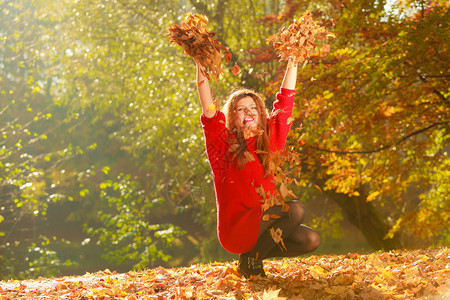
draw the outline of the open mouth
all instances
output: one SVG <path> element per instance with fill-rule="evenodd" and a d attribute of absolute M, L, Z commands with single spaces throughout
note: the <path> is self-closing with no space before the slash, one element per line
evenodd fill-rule
<path fill-rule="evenodd" d="M 255 120 L 251 117 L 246 117 L 243 122 L 244 125 L 248 123 L 252 122 Z"/>

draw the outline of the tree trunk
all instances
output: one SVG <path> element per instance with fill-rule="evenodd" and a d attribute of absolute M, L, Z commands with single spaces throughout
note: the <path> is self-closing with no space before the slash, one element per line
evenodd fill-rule
<path fill-rule="evenodd" d="M 346 194 L 338 193 L 332 190 L 324 190 L 324 193 L 340 207 L 344 212 L 347 219 L 355 226 L 359 229 L 364 236 L 371 247 L 375 250 L 387 250 L 398 249 L 402 247 L 400 240 L 397 234 L 391 239 L 384 239 L 390 228 L 390 227 L 382 218 L 371 203 L 366 201 L 367 194 L 362 187 L 359 191 L 360 195 L 351 197 Z M 318 179 L 315 183 L 322 187 L 324 182 L 324 181 Z"/>

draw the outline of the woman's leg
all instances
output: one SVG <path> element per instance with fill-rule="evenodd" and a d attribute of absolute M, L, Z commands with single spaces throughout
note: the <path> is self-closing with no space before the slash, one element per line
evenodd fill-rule
<path fill-rule="evenodd" d="M 277 219 L 271 218 L 267 221 L 261 221 L 258 240 L 253 250 L 248 253 L 249 256 L 261 258 L 262 259 L 267 258 L 272 249 L 275 248 L 279 249 L 280 246 L 276 243 L 270 233 L 270 229 L 273 228 L 274 230 L 281 229 L 282 232 L 281 237 L 285 244 L 287 250 L 289 251 L 288 244 L 286 244 L 290 236 L 296 232 L 303 221 L 304 211 L 303 204 L 296 201 L 286 202 L 290 208 L 288 212 L 283 212 L 281 206 L 276 206 L 272 207 L 265 212 L 264 215 L 273 215 L 281 217 Z M 292 247 L 291 242 L 289 242 L 289 246 Z"/>
<path fill-rule="evenodd" d="M 264 215 L 273 215 L 277 218 L 270 218 L 266 221 L 261 220 L 258 240 L 253 250 L 249 252 L 240 255 L 238 271 L 247 278 L 254 275 L 266 276 L 262 264 L 262 259 L 274 257 L 286 257 L 297 256 L 312 251 L 317 248 L 320 243 L 320 237 L 315 231 L 308 227 L 300 224 L 303 222 L 304 210 L 302 203 L 296 201 L 286 202 L 289 206 L 289 212 L 283 212 L 281 206 L 274 206 L 267 210 Z M 275 230 L 282 229 L 282 238 L 286 249 L 282 249 L 274 240 L 269 231 L 273 228 Z"/>
<path fill-rule="evenodd" d="M 286 250 L 279 247 L 273 247 L 262 259 L 277 257 L 294 257 L 298 256 L 314 251 L 320 244 L 320 236 L 317 232 L 310 228 L 304 225 L 300 225 L 293 233 L 284 240 Z"/>

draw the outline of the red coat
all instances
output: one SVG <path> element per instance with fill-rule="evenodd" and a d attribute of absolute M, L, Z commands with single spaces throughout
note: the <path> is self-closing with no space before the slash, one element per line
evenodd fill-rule
<path fill-rule="evenodd" d="M 262 214 L 261 203 L 261 196 L 256 192 L 256 188 L 262 185 L 265 191 L 275 194 L 275 184 L 272 174 L 264 178 L 264 170 L 255 152 L 256 148 L 256 137 L 248 138 L 247 143 L 247 149 L 254 157 L 254 161 L 245 163 L 242 169 L 237 168 L 236 160 L 231 160 L 232 153 L 228 150 L 231 145 L 230 140 L 232 134 L 225 126 L 225 116 L 220 110 L 211 119 L 201 115 L 201 121 L 204 133 L 207 153 L 213 175 L 217 208 L 217 230 L 220 243 L 229 252 L 239 254 L 251 251 L 256 243 Z M 291 117 L 295 90 L 282 89 L 277 94 L 272 113 L 268 120 L 269 128 L 270 144 L 272 151 L 283 150 L 290 126 L 289 117 Z"/>

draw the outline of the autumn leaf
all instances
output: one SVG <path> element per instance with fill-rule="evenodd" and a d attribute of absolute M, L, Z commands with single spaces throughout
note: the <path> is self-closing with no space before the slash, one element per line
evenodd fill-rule
<path fill-rule="evenodd" d="M 234 152 L 239 148 L 239 144 L 235 143 L 237 144 L 233 144 L 229 147 L 228 151 L 230 152 Z"/>
<path fill-rule="evenodd" d="M 374 200 L 380 193 L 380 191 L 375 191 L 371 193 L 367 196 L 366 201 L 369 202 Z"/>
<path fill-rule="evenodd" d="M 282 238 L 282 229 L 278 228 L 275 230 L 272 226 L 270 229 L 270 233 L 272 237 L 275 242 L 276 243 L 280 245 L 280 247 L 286 251 L 288 250 L 286 248 L 284 242 Z"/>
<path fill-rule="evenodd" d="M 285 199 L 287 197 L 288 191 L 288 190 L 284 183 L 282 183 L 279 188 L 280 193 L 283 199 Z"/>
<path fill-rule="evenodd" d="M 270 291 L 264 290 L 264 292 L 262 298 L 262 300 L 284 300 L 288 298 L 278 296 L 281 289 L 277 289 L 279 290 L 268 290 Z"/>
<path fill-rule="evenodd" d="M 33 280 L 20 281 L 16 280 L 0 281 L 0 299 L 79 299 L 83 298 L 96 299 L 167 299 L 171 298 L 182 299 L 385 299 L 445 299 L 450 283 L 450 251 L 447 247 L 411 251 L 399 250 L 381 253 L 377 252 L 366 254 L 351 253 L 343 255 L 327 255 L 265 260 L 264 265 L 268 278 L 264 279 L 256 277 L 249 280 L 241 277 L 237 271 L 237 260 L 222 263 L 196 264 L 187 267 L 171 268 L 159 267 L 119 274 L 108 270 L 89 273 L 82 276 L 68 276 L 56 278 L 41 278 Z M 274 231 L 274 237 L 281 240 L 281 231 Z"/>
<path fill-rule="evenodd" d="M 181 46 L 187 55 L 191 56 L 200 64 L 205 67 L 204 74 L 208 79 L 211 75 L 214 80 L 220 80 L 223 76 L 223 72 L 221 59 L 223 50 L 225 59 L 228 63 L 231 59 L 231 54 L 226 47 L 222 45 L 216 40 L 212 39 L 215 34 L 207 30 L 208 19 L 204 16 L 200 14 L 195 14 L 189 13 L 181 25 L 175 24 L 167 28 L 167 34 L 171 43 L 177 44 Z"/>
<path fill-rule="evenodd" d="M 247 162 L 251 162 L 256 160 L 255 159 L 254 157 L 250 152 L 246 151 L 245 150 L 244 155 L 247 160 Z"/>
<path fill-rule="evenodd" d="M 299 63 L 303 63 L 303 67 L 305 66 L 311 55 L 312 51 L 316 48 L 317 44 L 315 42 L 316 39 L 323 40 L 328 37 L 334 37 L 334 35 L 329 32 L 323 27 L 318 26 L 312 18 L 311 12 L 307 11 L 303 13 L 301 20 L 294 20 L 287 29 L 283 28 L 278 34 L 270 37 L 266 40 L 269 45 L 270 43 L 279 54 L 280 60 L 288 61 L 290 66 L 294 66 Z M 330 47 L 327 43 L 322 48 L 324 52 L 329 52 Z"/>
<path fill-rule="evenodd" d="M 228 51 L 224 53 L 225 59 L 225 60 L 228 64 L 230 62 L 232 58 L 232 54 Z"/>
<path fill-rule="evenodd" d="M 273 214 L 269 215 L 270 214 L 265 214 L 264 216 L 263 214 L 262 220 L 267 222 L 268 221 L 272 218 L 273 219 L 277 219 L 281 218 L 281 216 Z"/>
<path fill-rule="evenodd" d="M 235 77 L 240 71 L 240 68 L 236 63 L 232 68 L 232 73 Z"/>

